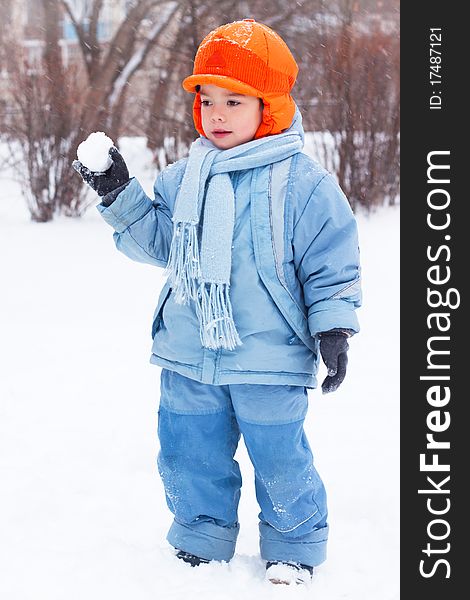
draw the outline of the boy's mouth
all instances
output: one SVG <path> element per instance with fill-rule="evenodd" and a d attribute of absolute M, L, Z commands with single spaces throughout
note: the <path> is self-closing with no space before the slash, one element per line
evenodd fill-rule
<path fill-rule="evenodd" d="M 215 129 L 217 130 L 213 130 L 212 133 L 216 138 L 221 138 L 226 136 L 232 133 L 233 132 L 221 129 Z"/>

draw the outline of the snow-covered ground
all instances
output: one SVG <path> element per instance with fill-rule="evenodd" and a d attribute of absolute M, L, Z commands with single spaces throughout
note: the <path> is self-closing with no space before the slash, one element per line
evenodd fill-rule
<path fill-rule="evenodd" d="M 358 215 L 364 282 L 364 305 L 358 312 L 363 331 L 351 341 L 347 379 L 336 393 L 325 396 L 313 390 L 306 428 L 318 468 L 329 490 L 330 528 L 329 555 L 310 588 L 273 586 L 264 581 L 264 565 L 258 555 L 257 514 L 252 468 L 242 442 L 237 454 L 244 478 L 240 508 L 241 529 L 236 554 L 231 564 L 210 564 L 194 570 L 174 557 L 164 537 L 171 521 L 156 468 L 159 367 L 149 365 L 151 317 L 163 280 L 162 270 L 132 262 L 115 250 L 111 231 L 93 207 L 80 220 L 61 218 L 46 224 L 31 223 L 17 186 L 0 173 L 0 482 L 0 597 L 9 600 L 185 600 L 196 598 L 224 600 L 294 598 L 333 600 L 397 600 L 399 591 L 399 207 L 382 208 L 369 217 Z M 150 193 L 153 176 L 141 140 L 127 140 L 122 153 Z"/>

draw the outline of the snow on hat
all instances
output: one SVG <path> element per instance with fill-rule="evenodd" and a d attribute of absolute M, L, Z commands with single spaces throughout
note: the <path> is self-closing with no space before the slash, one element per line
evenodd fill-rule
<path fill-rule="evenodd" d="M 193 106 L 193 116 L 196 129 L 200 134 L 205 135 L 202 125 L 200 95 L 196 86 L 207 84 L 213 84 L 238 93 L 260 97 L 264 105 L 262 121 L 255 135 L 256 138 L 279 133 L 290 126 L 295 112 L 295 104 L 290 94 L 298 73 L 298 66 L 287 45 L 278 34 L 268 27 L 250 18 L 220 26 L 208 34 L 201 43 L 195 56 L 193 74 L 183 80 L 182 85 L 185 90 L 196 94 Z"/>

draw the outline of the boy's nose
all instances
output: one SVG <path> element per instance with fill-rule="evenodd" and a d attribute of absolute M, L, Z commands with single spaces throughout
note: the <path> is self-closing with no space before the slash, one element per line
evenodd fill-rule
<path fill-rule="evenodd" d="M 214 108 L 211 114 L 211 120 L 214 122 L 220 121 L 224 121 L 225 119 L 225 117 L 224 113 L 220 109 Z"/>

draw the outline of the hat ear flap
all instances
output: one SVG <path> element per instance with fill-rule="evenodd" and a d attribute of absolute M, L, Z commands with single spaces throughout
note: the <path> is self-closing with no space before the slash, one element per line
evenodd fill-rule
<path fill-rule="evenodd" d="M 193 119 L 195 127 L 199 134 L 205 137 L 207 137 L 203 129 L 202 123 L 201 108 L 201 102 L 200 93 L 196 92 L 193 104 Z"/>
<path fill-rule="evenodd" d="M 264 106 L 262 116 L 262 120 L 255 134 L 254 140 L 260 138 L 270 134 L 272 132 L 274 125 L 275 125 L 271 115 L 271 109 L 270 102 L 266 99 L 262 97 L 262 101 Z"/>
<path fill-rule="evenodd" d="M 291 126 L 295 113 L 296 106 L 293 99 L 290 94 L 285 94 L 281 95 L 266 95 L 263 99 L 264 106 L 263 113 L 263 119 L 254 137 L 259 138 L 268 135 L 273 135 L 278 134 L 287 129 Z"/>

